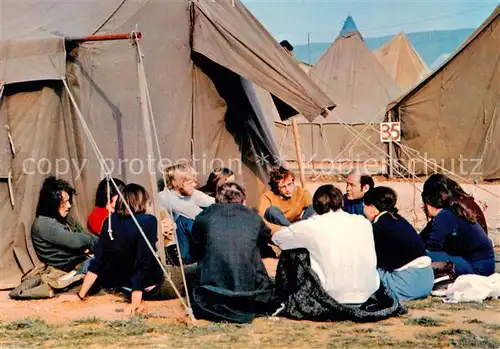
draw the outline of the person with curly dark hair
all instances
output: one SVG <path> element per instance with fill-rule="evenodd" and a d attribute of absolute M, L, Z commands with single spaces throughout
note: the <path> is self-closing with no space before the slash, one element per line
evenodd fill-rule
<path fill-rule="evenodd" d="M 269 184 L 270 190 L 264 193 L 261 198 L 258 211 L 272 231 L 275 232 L 298 221 L 309 218 L 314 214 L 314 210 L 312 206 L 312 198 L 307 189 L 296 186 L 294 173 L 282 166 L 271 171 Z"/>
<path fill-rule="evenodd" d="M 427 256 L 424 243 L 412 225 L 404 218 L 400 216 L 396 207 L 397 201 L 397 195 L 393 189 L 382 186 L 368 190 L 364 195 L 364 216 L 372 222 L 375 247 L 377 258 L 377 269 L 381 280 L 387 288 L 391 290 L 399 301 L 406 301 L 425 297 L 429 295 L 434 285 L 434 274 L 431 265 L 431 259 Z"/>
<path fill-rule="evenodd" d="M 97 244 L 98 238 L 86 232 L 82 226 L 69 215 L 72 204 L 73 197 L 76 193 L 75 189 L 67 182 L 52 176 L 45 179 L 40 192 L 36 213 L 36 218 L 33 223 L 31 231 L 33 246 L 40 260 L 49 265 L 64 271 L 70 271 L 74 269 L 83 262 L 88 261 L 88 253 L 93 252 L 95 245 Z"/>
<path fill-rule="evenodd" d="M 448 182 L 441 177 L 430 176 L 423 185 L 422 199 L 426 212 L 431 219 L 421 235 L 424 240 L 427 251 L 433 262 L 453 262 L 456 275 L 473 274 L 488 276 L 495 272 L 495 257 L 492 243 L 477 220 L 477 215 L 470 208 L 465 205 L 459 196 L 455 195 Z"/>

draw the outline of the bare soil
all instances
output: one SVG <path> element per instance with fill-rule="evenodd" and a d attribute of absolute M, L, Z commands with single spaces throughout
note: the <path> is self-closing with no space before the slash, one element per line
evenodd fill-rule
<path fill-rule="evenodd" d="M 47 300 L 17 301 L 9 300 L 8 291 L 0 291 L 0 348 L 21 348 L 32 347 L 55 348 L 109 348 L 132 347 L 159 348 L 356 348 L 364 347 L 429 348 L 500 348 L 500 300 L 488 300 L 483 303 L 445 304 L 442 299 L 433 297 L 406 303 L 410 311 L 404 316 L 374 323 L 358 324 L 350 322 L 320 323 L 265 317 L 256 319 L 252 324 L 244 325 L 208 322 L 200 320 L 189 322 L 179 300 L 145 302 L 145 312 L 132 318 L 125 315 L 124 310 L 127 304 L 123 297 L 102 292 L 82 302 L 63 302 L 60 296 Z M 486 185 L 482 188 L 465 183 L 465 188 L 483 205 L 490 230 L 490 237 L 498 242 L 500 223 L 500 185 Z M 377 185 L 387 185 L 395 189 L 399 196 L 399 211 L 419 228 L 426 223 L 420 208 L 420 194 L 412 183 L 386 181 L 377 177 Z M 267 259 L 265 263 L 270 274 L 274 276 L 277 260 Z M 319 181 L 306 184 L 311 193 L 325 181 Z M 346 186 L 341 182 L 333 182 L 342 189 Z M 78 287 L 69 292 L 75 293 Z M 417 189 L 422 186 L 417 182 Z"/>

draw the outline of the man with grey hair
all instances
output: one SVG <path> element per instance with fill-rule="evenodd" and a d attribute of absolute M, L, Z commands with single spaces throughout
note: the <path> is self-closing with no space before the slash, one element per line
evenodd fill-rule
<path fill-rule="evenodd" d="M 200 286 L 208 285 L 236 292 L 242 291 L 246 292 L 271 288 L 271 283 L 262 259 L 261 251 L 269 249 L 267 244 L 270 240 L 270 230 L 258 214 L 246 206 L 246 194 L 244 188 L 235 182 L 228 182 L 219 186 L 216 202 L 197 216 L 192 232 L 194 242 L 192 250 L 193 256 L 198 262 L 198 274 Z"/>
<path fill-rule="evenodd" d="M 344 196 L 344 203 L 343 210 L 349 213 L 359 215 L 364 215 L 363 210 L 364 207 L 363 200 L 364 195 L 366 192 L 374 187 L 374 181 L 372 177 L 368 174 L 364 172 L 359 169 L 355 169 L 349 173 L 346 179 L 346 193 Z"/>

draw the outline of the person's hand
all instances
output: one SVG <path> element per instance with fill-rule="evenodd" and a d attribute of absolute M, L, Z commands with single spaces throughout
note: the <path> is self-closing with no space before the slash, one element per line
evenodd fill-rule
<path fill-rule="evenodd" d="M 170 241 L 172 241 L 174 240 L 174 236 L 175 224 L 169 217 L 166 217 L 161 220 L 162 230 L 166 239 Z"/>
<path fill-rule="evenodd" d="M 144 311 L 144 307 L 141 305 L 130 304 L 125 310 L 125 314 L 128 316 L 133 316 L 137 314 L 141 313 Z"/>

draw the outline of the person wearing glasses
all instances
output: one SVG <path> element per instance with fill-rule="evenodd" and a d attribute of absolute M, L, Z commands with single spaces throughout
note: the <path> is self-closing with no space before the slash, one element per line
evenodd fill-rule
<path fill-rule="evenodd" d="M 258 210 L 259 214 L 264 220 L 273 233 L 291 225 L 295 222 L 309 218 L 315 213 L 312 204 L 312 196 L 306 189 L 296 186 L 294 173 L 284 167 L 280 167 L 271 171 L 269 184 L 270 190 L 264 193 L 261 198 Z"/>

